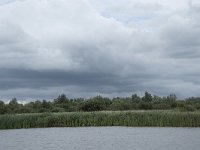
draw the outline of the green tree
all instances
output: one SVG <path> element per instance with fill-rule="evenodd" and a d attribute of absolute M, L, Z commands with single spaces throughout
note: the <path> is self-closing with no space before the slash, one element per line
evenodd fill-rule
<path fill-rule="evenodd" d="M 4 102 L 0 100 L 0 114 L 5 114 L 6 112 L 6 107 Z"/>
<path fill-rule="evenodd" d="M 132 102 L 135 103 L 139 103 L 141 99 L 137 94 L 133 94 L 131 97 Z"/>
<path fill-rule="evenodd" d="M 68 103 L 69 101 L 69 100 L 66 96 L 65 94 L 60 94 L 62 95 L 59 95 L 57 99 L 54 100 L 54 102 L 60 104 L 64 103 Z"/>
<path fill-rule="evenodd" d="M 167 96 L 167 102 L 170 106 L 172 108 L 178 107 L 177 106 L 176 100 L 177 98 L 175 94 L 169 94 L 171 95 Z"/>
<path fill-rule="evenodd" d="M 86 111 L 97 111 L 109 109 L 107 108 L 110 106 L 111 102 L 108 98 L 104 98 L 101 96 L 95 96 L 97 97 L 90 98 L 90 99 L 83 102 L 82 102 L 81 106 L 81 110 Z"/>
<path fill-rule="evenodd" d="M 14 98 L 9 102 L 8 106 L 9 110 L 11 113 L 15 113 L 15 111 L 19 109 L 21 106 L 18 102 L 16 98 Z"/>
<path fill-rule="evenodd" d="M 145 92 L 145 94 L 143 98 L 141 99 L 145 102 L 151 102 L 153 99 L 151 94 L 147 92 Z"/>

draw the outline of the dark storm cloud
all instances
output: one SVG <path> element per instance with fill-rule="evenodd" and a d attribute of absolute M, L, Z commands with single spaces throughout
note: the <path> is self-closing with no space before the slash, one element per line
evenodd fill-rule
<path fill-rule="evenodd" d="M 94 86 L 109 85 L 118 84 L 114 75 L 110 74 L 93 73 L 75 72 L 69 72 L 53 70 L 49 71 L 36 71 L 26 70 L 6 69 L 1 69 L 0 78 L 0 88 L 1 90 L 5 89 L 18 88 L 26 88 L 30 87 L 34 88 L 58 86 L 68 86 L 72 85 L 89 86 Z"/>
<path fill-rule="evenodd" d="M 145 80 L 146 76 L 136 75 L 137 81 L 131 81 L 131 79 L 130 78 L 126 78 L 122 79 L 122 78 L 111 73 L 110 74 L 100 73 L 94 73 L 88 72 L 90 73 L 78 72 L 69 72 L 53 70 L 49 71 L 34 71 L 28 70 L 8 69 L 0 69 L 2 70 L 0 74 L 0 90 L 6 90 L 20 88 L 29 88 L 36 89 L 40 88 L 57 87 L 78 86 L 86 89 L 89 88 L 93 88 L 94 92 L 97 88 L 98 89 L 105 92 L 105 93 L 114 92 L 107 89 L 100 89 L 103 87 L 117 87 L 116 92 L 120 92 L 122 90 L 128 91 L 135 87 L 136 88 L 141 88 L 138 86 L 142 83 L 140 82 Z"/>

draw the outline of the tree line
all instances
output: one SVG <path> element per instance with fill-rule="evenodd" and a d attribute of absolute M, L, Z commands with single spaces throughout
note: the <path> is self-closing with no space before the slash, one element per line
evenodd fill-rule
<path fill-rule="evenodd" d="M 192 97 L 182 100 L 178 100 L 175 94 L 170 94 L 169 96 L 163 97 L 158 96 L 150 94 L 149 92 L 144 92 L 144 96 L 140 97 L 136 93 L 129 97 L 120 97 L 110 98 L 99 96 L 101 95 L 86 99 L 82 98 L 76 98 L 70 99 L 64 94 L 59 95 L 57 98 L 52 101 L 42 100 L 43 101 L 35 100 L 37 101 L 32 101 L 23 105 L 18 102 L 16 98 L 13 98 L 7 105 L 0 99 L 0 114 L 10 114 L 33 113 L 56 112 L 65 112 L 88 111 L 112 111 L 135 110 L 166 110 L 175 109 L 185 111 L 193 111 L 200 110 L 200 97 Z"/>

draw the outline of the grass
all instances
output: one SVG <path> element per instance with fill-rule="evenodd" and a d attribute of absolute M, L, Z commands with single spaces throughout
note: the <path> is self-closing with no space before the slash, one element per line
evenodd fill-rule
<path fill-rule="evenodd" d="M 200 112 L 189 112 L 167 111 L 113 111 L 109 112 L 105 111 L 103 112 L 80 112 L 58 113 L 52 113 L 30 114 L 6 115 L 0 115 L 0 129 L 9 129 L 32 128 L 56 127 L 76 127 L 97 126 L 125 126 L 138 127 L 138 126 L 142 127 L 146 126 L 169 127 L 200 127 Z"/>

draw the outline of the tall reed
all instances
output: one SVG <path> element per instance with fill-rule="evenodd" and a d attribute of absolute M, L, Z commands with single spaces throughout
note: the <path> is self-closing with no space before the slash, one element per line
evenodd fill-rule
<path fill-rule="evenodd" d="M 30 128 L 34 128 L 55 127 L 74 127 L 97 126 L 131 126 L 135 127 L 142 126 L 146 126 L 169 127 L 200 127 L 200 112 L 185 112 L 163 111 L 119 111 L 115 112 L 114 111 L 110 112 L 80 112 L 58 113 L 53 113 L 33 114 L 29 114 L 7 115 L 0 115 L 0 129 L 9 129 Z"/>

